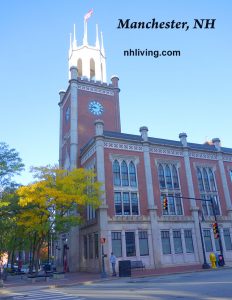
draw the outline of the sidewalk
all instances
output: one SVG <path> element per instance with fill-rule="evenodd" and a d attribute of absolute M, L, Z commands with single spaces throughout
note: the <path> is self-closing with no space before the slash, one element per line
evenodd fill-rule
<path fill-rule="evenodd" d="M 90 284 L 95 282 L 99 282 L 111 280 L 116 280 L 122 277 L 113 277 L 109 275 L 105 278 L 101 278 L 101 273 L 96 273 L 78 272 L 76 273 L 66 273 L 64 277 L 65 278 L 55 279 L 52 278 L 47 282 L 42 278 L 34 283 L 27 279 L 26 275 L 22 278 L 19 276 L 9 276 L 7 280 L 4 284 L 4 288 L 0 288 L 0 299 L 12 299 L 12 293 L 22 292 L 27 289 L 34 290 L 48 288 L 56 288 L 68 286 L 74 286 L 80 284 Z M 226 268 L 232 268 L 231 264 L 223 267 L 215 269 L 202 269 L 201 265 L 197 264 L 193 265 L 185 266 L 180 266 L 168 267 L 156 269 L 134 270 L 132 271 L 131 278 L 139 278 L 150 276 L 157 276 L 177 274 L 195 272 L 214 271 L 218 271 L 222 270 Z"/>

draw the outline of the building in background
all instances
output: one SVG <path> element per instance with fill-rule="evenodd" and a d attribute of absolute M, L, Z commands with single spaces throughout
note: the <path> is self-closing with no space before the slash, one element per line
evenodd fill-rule
<path fill-rule="evenodd" d="M 104 194 L 100 208 L 95 211 L 92 207 L 86 207 L 86 221 L 81 227 L 73 229 L 69 234 L 62 237 L 57 248 L 57 263 L 69 271 L 84 270 L 97 272 L 101 270 L 101 241 L 105 241 L 104 250 L 108 257 L 112 251 L 119 260 L 141 260 L 148 269 L 174 265 L 198 264 L 203 262 L 203 253 L 200 235 L 199 220 L 202 220 L 201 226 L 206 254 L 208 261 L 210 252 L 219 252 L 219 240 L 214 238 L 212 225 L 214 221 L 212 205 L 209 201 L 188 200 L 180 197 L 211 199 L 215 200 L 219 228 L 225 261 L 232 261 L 232 149 L 222 147 L 218 138 L 214 138 L 211 143 L 200 144 L 188 143 L 186 133 L 180 133 L 178 141 L 149 137 L 147 126 L 140 127 L 138 135 L 121 133 L 118 76 L 112 76 L 109 84 L 106 79 L 106 60 L 102 34 L 100 42 L 97 26 L 96 30 L 96 42 L 94 46 L 88 45 L 87 34 L 87 22 L 85 22 L 83 43 L 78 46 L 75 35 L 70 41 L 69 58 L 69 82 L 67 90 L 60 92 L 60 139 L 59 160 L 61 168 L 70 169 L 81 167 L 96 170 L 98 181 L 103 183 Z M 163 206 L 163 198 L 167 198 L 167 210 Z M 110 268 L 107 258 L 106 269 Z"/>

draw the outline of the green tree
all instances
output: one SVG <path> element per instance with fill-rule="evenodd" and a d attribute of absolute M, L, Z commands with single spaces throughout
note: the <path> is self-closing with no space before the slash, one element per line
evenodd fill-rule
<path fill-rule="evenodd" d="M 26 186 L 23 186 L 18 189 L 19 201 L 19 206 L 23 209 L 17 219 L 18 225 L 24 226 L 26 233 L 31 236 L 33 243 L 33 263 L 38 271 L 38 262 L 40 251 L 45 242 L 50 234 L 58 234 L 68 232 L 72 226 L 75 226 L 81 222 L 81 216 L 83 210 L 87 204 L 91 205 L 96 208 L 100 205 L 100 184 L 96 180 L 96 176 L 93 171 L 82 169 L 75 169 L 70 172 L 53 167 L 32 168 L 37 181 Z"/>
<path fill-rule="evenodd" d="M 2 142 L 0 142 L 0 193 L 4 187 L 9 185 L 13 176 L 19 174 L 24 168 L 24 164 L 22 163 L 22 159 L 19 156 L 18 152 L 13 148 L 9 148 L 9 147 L 6 143 Z"/>

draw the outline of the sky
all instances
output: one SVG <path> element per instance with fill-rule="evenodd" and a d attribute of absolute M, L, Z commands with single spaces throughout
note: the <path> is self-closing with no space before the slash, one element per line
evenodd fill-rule
<path fill-rule="evenodd" d="M 88 43 L 95 45 L 95 24 L 103 32 L 105 49 L 107 58 L 107 77 L 109 82 L 112 75 L 119 75 L 120 95 L 121 125 L 123 133 L 139 134 L 139 128 L 146 125 L 149 129 L 149 136 L 153 137 L 177 140 L 180 132 L 187 132 L 189 142 L 201 143 L 219 136 L 222 146 L 232 148 L 231 132 L 232 96 L 232 37 L 231 32 L 232 24 L 232 2 L 228 0 L 187 0 L 133 0 L 102 1 L 98 0 L 41 0 L 37 1 L 20 0 L 1 1 L 0 10 L 0 88 L 0 139 L 19 152 L 26 169 L 17 180 L 25 185 L 33 179 L 28 171 L 30 166 L 54 165 L 58 163 L 59 141 L 59 91 L 68 87 L 68 61 L 69 35 L 73 30 L 73 24 L 76 24 L 77 44 L 82 44 L 84 15 L 92 8 L 94 12 L 88 22 Z M 173 20 L 188 23 L 190 27 L 187 31 L 179 29 L 118 29 L 118 19 L 149 22 L 154 18 L 159 22 L 169 22 Z M 123 56 L 124 51 L 129 49 L 152 50 L 181 50 L 181 57 Z M 215 19 L 215 29 L 193 29 L 194 19 Z"/>

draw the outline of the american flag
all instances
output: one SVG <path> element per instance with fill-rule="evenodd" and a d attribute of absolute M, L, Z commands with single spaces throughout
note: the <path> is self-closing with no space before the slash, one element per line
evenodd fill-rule
<path fill-rule="evenodd" d="M 93 9 L 90 10 L 85 14 L 84 19 L 86 21 L 90 18 L 93 13 Z"/>

